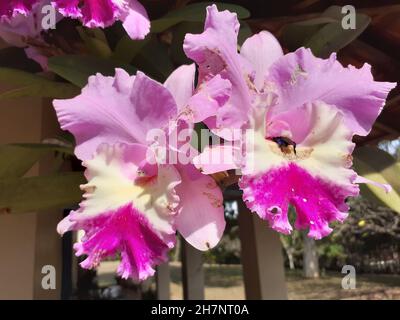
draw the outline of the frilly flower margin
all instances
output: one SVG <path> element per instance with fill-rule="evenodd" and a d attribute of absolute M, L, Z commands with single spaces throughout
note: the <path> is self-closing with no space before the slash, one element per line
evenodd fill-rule
<path fill-rule="evenodd" d="M 136 0 L 85 0 L 81 1 L 75 0 L 54 0 L 50 2 L 63 16 L 81 20 L 84 26 L 91 28 L 99 27 L 104 28 L 109 26 L 117 21 L 121 21 L 129 36 L 133 39 L 142 39 L 150 32 L 150 22 L 145 8 Z M 40 0 L 0 0 L 0 17 L 2 21 L 6 19 L 9 20 L 17 17 L 21 15 L 28 17 L 36 5 L 43 2 Z"/>

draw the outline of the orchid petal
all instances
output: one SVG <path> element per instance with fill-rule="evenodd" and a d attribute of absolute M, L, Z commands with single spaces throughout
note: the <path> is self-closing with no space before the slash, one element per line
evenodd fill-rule
<path fill-rule="evenodd" d="M 128 11 L 125 17 L 122 18 L 124 28 L 132 39 L 144 39 L 150 31 L 150 21 L 146 11 L 144 7 L 138 1 L 134 0 L 129 0 L 129 6 Z"/>
<path fill-rule="evenodd" d="M 218 75 L 202 83 L 195 91 L 194 86 L 195 75 L 196 69 L 194 64 L 190 65 L 185 65 L 178 68 L 169 76 L 164 85 L 173 95 L 178 106 L 180 118 L 184 119 L 190 122 L 198 123 L 216 114 L 218 109 L 224 105 L 228 100 L 231 94 L 231 85 L 228 80 L 222 79 L 220 75 Z"/>
<path fill-rule="evenodd" d="M 136 0 L 52 0 L 51 3 L 63 16 L 82 20 L 83 25 L 90 28 L 94 28 L 99 27 L 104 28 L 109 26 L 118 20 L 122 20 L 123 26 L 132 39 L 142 39 L 150 32 L 150 21 L 144 7 Z M 0 19 L 13 18 L 20 14 L 26 16 L 30 14 L 33 9 L 34 5 L 38 4 L 42 0 L 0 0 Z"/>
<path fill-rule="evenodd" d="M 214 146 L 206 146 L 202 153 L 193 159 L 193 163 L 202 173 L 207 175 L 230 170 L 240 168 L 240 149 L 230 145 L 216 145 Z"/>
<path fill-rule="evenodd" d="M 287 54 L 276 61 L 271 67 L 269 71 L 268 81 L 274 84 L 274 89 L 279 97 L 279 103 L 270 110 L 275 115 L 281 114 L 295 108 L 301 107 L 305 103 L 320 100 L 328 104 L 334 105 L 344 113 L 346 125 L 350 128 L 354 134 L 365 135 L 371 130 L 372 125 L 381 111 L 389 92 L 395 87 L 396 83 L 382 82 L 377 82 L 373 80 L 370 66 L 366 64 L 360 70 L 352 66 L 345 68 L 336 60 L 336 55 L 332 54 L 330 58 L 326 60 L 314 57 L 310 49 L 300 48 L 296 52 Z"/>
<path fill-rule="evenodd" d="M 62 129 L 67 130 L 74 134 L 77 144 L 75 153 L 82 160 L 90 159 L 97 147 L 102 143 L 114 144 L 118 142 L 133 143 L 146 143 L 146 135 L 150 129 L 166 127 L 170 119 L 175 118 L 177 110 L 175 102 L 171 94 L 160 84 L 140 72 L 136 76 L 129 76 L 123 69 L 117 69 L 114 77 L 106 77 L 99 74 L 90 77 L 88 85 L 83 89 L 81 95 L 69 100 L 54 100 L 54 105 Z"/>
<path fill-rule="evenodd" d="M 20 14 L 24 15 L 28 15 L 28 14 L 36 3 L 40 2 L 40 0 L 0 0 L 0 18 L 4 18 L 5 17 L 10 18 Z"/>
<path fill-rule="evenodd" d="M 210 117 L 212 117 L 217 113 L 220 108 L 222 108 L 229 99 L 231 95 L 231 83 L 227 80 L 222 79 L 220 75 L 217 75 L 209 80 L 202 83 L 197 89 L 195 94 L 190 98 L 188 102 L 188 106 L 182 110 L 182 114 L 186 116 L 185 118 L 189 117 L 192 121 L 196 123 L 201 122 L 205 120 Z"/>
<path fill-rule="evenodd" d="M 174 71 L 170 75 L 165 82 L 164 85 L 171 93 L 175 99 L 177 105 L 179 110 L 183 109 L 187 104 L 189 100 L 192 96 L 194 91 L 194 85 L 196 69 L 195 63 L 190 65 L 183 65 L 179 67 Z"/>
<path fill-rule="evenodd" d="M 126 5 L 126 1 L 100 0 L 54 0 L 53 5 L 65 16 L 73 18 L 81 18 L 84 25 L 91 28 L 96 27 L 106 27 L 114 23 L 117 18 L 121 15 L 121 11 Z"/>
<path fill-rule="evenodd" d="M 80 0 L 54 0 L 53 2 L 52 0 L 52 5 L 57 8 L 60 13 L 66 17 L 75 18 L 82 18 L 83 15 L 79 6 L 80 2 Z"/>
<path fill-rule="evenodd" d="M 230 101 L 218 110 L 215 121 L 209 121 L 210 124 L 214 123 L 216 128 L 226 127 L 235 128 L 241 128 L 244 123 L 248 121 L 251 104 L 251 96 L 249 92 L 249 86 L 246 81 L 252 73 L 251 67 L 247 61 L 237 53 L 237 39 L 239 28 L 239 23 L 236 14 L 226 11 L 219 12 L 216 5 L 207 7 L 207 14 L 204 33 L 198 35 L 190 34 L 186 35 L 184 43 L 184 50 L 187 56 L 198 64 L 199 68 L 199 82 L 200 84 L 218 75 L 230 81 L 232 85 L 232 95 Z"/>
<path fill-rule="evenodd" d="M 81 203 L 81 207 L 75 215 L 75 220 L 82 220 L 101 215 L 103 211 L 114 210 L 127 203 L 133 203 L 138 210 L 146 212 L 149 218 L 158 229 L 169 233 L 172 229 L 167 220 L 179 200 L 172 189 L 179 183 L 179 175 L 172 165 L 160 165 L 155 171 L 154 166 L 148 164 L 153 162 L 149 157 L 149 152 L 147 146 L 136 144 L 129 145 L 123 144 L 118 144 L 111 146 L 102 143 L 92 159 L 86 160 L 83 164 L 87 169 L 85 173 L 88 183 L 80 187 L 86 192 L 84 196 L 85 200 Z"/>
<path fill-rule="evenodd" d="M 140 212 L 131 205 L 128 204 L 113 211 L 104 212 L 103 215 L 90 220 L 78 223 L 77 228 L 84 230 L 85 234 L 81 243 L 76 243 L 74 247 L 77 256 L 86 255 L 86 259 L 79 265 L 86 269 L 91 269 L 97 267 L 101 260 L 110 257 L 114 257 L 117 253 L 121 253 L 121 261 L 119 266 L 117 272 L 122 278 L 126 279 L 130 277 L 134 279 L 144 280 L 155 273 L 154 265 L 164 262 L 168 259 L 167 253 L 174 243 L 174 237 L 168 235 L 161 238 L 154 230 Z"/>
<path fill-rule="evenodd" d="M 247 60 L 252 64 L 255 71 L 255 77 L 254 82 L 258 90 L 262 90 L 264 88 L 265 82 L 269 67 L 278 59 L 283 56 L 283 51 L 277 39 L 270 33 L 266 31 L 263 31 L 247 39 L 243 44 L 241 48 L 240 54 Z"/>
<path fill-rule="evenodd" d="M 179 214 L 176 219 L 176 228 L 188 242 L 198 250 L 207 250 L 212 248 L 217 245 L 221 238 L 225 228 L 225 224 L 222 192 L 214 180 L 210 177 L 202 174 L 192 165 L 178 166 L 179 171 L 182 178 L 182 183 L 175 188 L 180 197 Z"/>
<path fill-rule="evenodd" d="M 354 179 L 354 183 L 361 184 L 371 184 L 382 189 L 387 193 L 391 192 L 392 190 L 392 186 L 389 184 L 383 184 L 366 178 L 361 176 L 357 176 L 355 180 Z"/>
<path fill-rule="evenodd" d="M 40 65 L 43 70 L 46 71 L 48 70 L 48 57 L 45 56 L 38 48 L 34 47 L 29 47 L 25 49 L 25 53 L 27 57 L 31 59 Z"/>
<path fill-rule="evenodd" d="M 41 0 L 33 5 L 31 9 L 28 13 L 23 14 L 21 13 L 15 14 L 10 17 L 5 17 L 0 20 L 0 38 L 4 40 L 5 42 L 14 46 L 21 47 L 25 47 L 28 38 L 38 38 L 42 30 L 41 23 L 42 18 L 41 9 L 43 5 L 44 5 L 50 2 L 47 0 Z"/>
<path fill-rule="evenodd" d="M 55 0 L 51 2 L 64 16 L 76 19 L 81 19 L 83 24 L 87 27 L 92 28 L 99 27 L 104 28 L 110 26 L 117 20 L 121 20 L 125 29 L 130 37 L 133 39 L 142 39 L 150 32 L 150 22 L 146 11 L 142 5 L 136 0 L 59 0 Z"/>

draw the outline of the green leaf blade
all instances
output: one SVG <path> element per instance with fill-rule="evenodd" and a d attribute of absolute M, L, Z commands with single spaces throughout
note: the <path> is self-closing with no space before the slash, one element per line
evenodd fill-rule
<path fill-rule="evenodd" d="M 12 86 L 12 89 L 6 90 L 0 94 L 0 99 L 5 99 L 25 97 L 59 98 L 60 99 L 70 98 L 79 93 L 79 89 L 72 84 L 50 80 L 39 75 L 12 68 L 0 67 L 0 83 L 4 83 Z"/>
<path fill-rule="evenodd" d="M 0 213 L 9 213 L 14 214 L 32 212 L 64 207 L 77 204 L 80 201 L 82 193 L 78 186 L 86 181 L 83 174 L 79 172 L 64 173 L 46 176 L 42 176 L 22 178 L 18 178 L 0 179 Z"/>
<path fill-rule="evenodd" d="M 117 62 L 110 59 L 105 59 L 93 56 L 83 55 L 66 55 L 49 58 L 49 69 L 61 77 L 81 88 L 83 88 L 88 82 L 89 77 L 98 73 L 107 76 L 114 76 L 116 68 L 122 68 L 132 75 L 136 70 L 133 66 Z"/>
<path fill-rule="evenodd" d="M 18 177 L 23 176 L 29 169 L 44 156 L 52 152 L 59 152 L 68 154 L 72 154 L 73 152 L 72 148 L 62 147 L 57 145 L 45 144 L 12 144 L 8 145 L 0 145 L 0 179 Z"/>
<path fill-rule="evenodd" d="M 391 192 L 387 193 L 381 188 L 371 184 L 361 185 L 361 191 L 364 196 L 376 203 L 385 205 L 397 212 L 400 213 L 400 162 L 396 161 L 393 157 L 384 151 L 373 147 L 360 147 L 355 150 L 354 155 L 354 166 L 358 174 L 366 178 L 379 183 L 392 185 L 390 186 L 394 189 Z"/>
<path fill-rule="evenodd" d="M 151 32 L 155 33 L 159 33 L 164 31 L 177 24 L 183 22 L 204 22 L 206 14 L 206 8 L 215 3 L 220 11 L 224 10 L 228 10 L 237 14 L 239 19 L 245 19 L 250 16 L 250 12 L 243 7 L 237 5 L 220 3 L 205 2 L 188 5 L 184 7 L 170 12 L 162 18 L 152 21 L 151 26 Z"/>

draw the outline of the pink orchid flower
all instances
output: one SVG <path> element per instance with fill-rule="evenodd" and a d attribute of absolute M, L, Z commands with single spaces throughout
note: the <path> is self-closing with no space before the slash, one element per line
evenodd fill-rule
<path fill-rule="evenodd" d="M 47 58 L 41 51 L 42 48 L 47 48 L 48 45 L 45 43 L 42 37 L 42 26 L 41 22 L 44 16 L 41 11 L 42 7 L 50 4 L 50 0 L 41 0 L 33 5 L 28 13 L 24 13 L 20 10 L 10 17 L 6 16 L 0 19 L 0 38 L 8 44 L 17 47 L 24 48 L 27 56 L 41 65 L 42 69 L 47 70 Z M 59 19 L 59 15 L 55 18 Z"/>
<path fill-rule="evenodd" d="M 123 26 L 132 39 L 142 39 L 150 32 L 150 22 L 145 8 L 136 0 L 54 0 L 50 2 L 63 16 L 81 20 L 84 25 L 91 28 L 98 27 L 105 28 L 117 21 L 122 21 Z M 14 17 L 20 14 L 24 15 L 28 15 L 37 3 L 41 2 L 41 0 L 0 0 L 0 15 L 1 19 Z"/>
<path fill-rule="evenodd" d="M 54 104 L 61 127 L 75 135 L 77 145 L 75 152 L 86 168 L 87 183 L 81 187 L 85 194 L 78 210 L 74 211 L 59 224 L 58 230 L 62 235 L 65 231 L 83 229 L 86 233 L 81 243 L 76 244 L 77 255 L 86 254 L 87 258 L 81 265 L 86 268 L 95 267 L 104 258 L 121 252 L 121 263 L 117 272 L 124 278 L 131 277 L 143 280 L 154 273 L 153 266 L 166 259 L 167 251 L 174 246 L 176 229 L 187 241 L 199 250 L 206 250 L 215 246 L 221 238 L 225 225 L 221 191 L 211 177 L 202 174 L 190 163 L 167 164 L 159 162 L 155 150 L 151 147 L 154 142 L 148 139 L 147 132 L 158 128 L 168 135 L 182 127 L 190 128 L 192 124 L 183 124 L 179 116 L 186 105 L 197 100 L 204 101 L 201 95 L 206 95 L 210 103 L 222 98 L 223 93 L 218 90 L 215 99 L 211 91 L 194 92 L 195 65 L 179 67 L 163 85 L 138 72 L 135 77 L 118 68 L 114 77 L 106 77 L 98 74 L 89 78 L 89 82 L 80 95 L 70 100 L 55 100 Z M 222 87 L 228 83 L 221 79 Z M 228 85 L 226 95 L 230 93 Z"/>
<path fill-rule="evenodd" d="M 28 15 L 19 12 L 10 17 L 2 17 L 0 20 L 0 38 L 4 40 L 5 42 L 14 46 L 21 47 L 27 46 L 27 41 L 30 39 L 40 39 L 40 33 L 42 32 L 41 21 L 42 16 L 40 11 L 43 5 L 50 4 L 50 0 L 47 0 L 36 3 L 31 9 Z"/>
<path fill-rule="evenodd" d="M 329 222 L 345 220 L 348 209 L 344 199 L 358 194 L 358 183 L 369 182 L 350 169 L 352 162 L 351 156 L 354 146 L 351 141 L 354 134 L 367 135 L 381 110 L 389 92 L 395 87 L 394 83 L 374 81 L 368 64 L 359 70 L 351 66 L 344 68 L 336 59 L 335 53 L 327 60 L 316 58 L 309 49 L 302 48 L 285 55 L 276 38 L 265 30 L 246 40 L 238 53 L 237 40 L 239 25 L 236 15 L 228 11 L 220 12 L 215 5 L 208 7 L 204 33 L 195 35 L 187 34 L 183 47 L 187 55 L 199 65 L 199 84 L 218 74 L 232 83 L 232 96 L 226 104 L 214 110 L 214 114 L 205 121 L 209 128 L 226 139 L 236 139 L 229 131 L 232 127 L 250 129 L 254 132 L 253 152 L 249 152 L 244 162 L 236 157 L 238 151 L 228 145 L 212 146 L 205 149 L 203 153 L 194 159 L 194 163 L 206 174 L 228 169 L 241 168 L 243 175 L 239 184 L 249 208 L 268 221 L 273 229 L 286 234 L 293 230 L 288 218 L 288 205 L 294 206 L 297 214 L 295 227 L 301 229 L 309 228 L 309 236 L 318 240 L 332 232 Z M 224 164 L 210 160 L 218 153 L 225 154 L 231 148 L 232 157 L 224 157 L 230 161 Z"/>

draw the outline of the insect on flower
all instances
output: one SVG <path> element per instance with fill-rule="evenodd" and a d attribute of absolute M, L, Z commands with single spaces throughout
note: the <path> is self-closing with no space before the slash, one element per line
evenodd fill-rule
<path fill-rule="evenodd" d="M 271 139 L 277 143 L 281 150 L 285 153 L 290 153 L 291 151 L 290 147 L 288 146 L 292 146 L 294 154 L 296 155 L 296 143 L 291 140 L 291 139 L 284 137 L 275 137 Z"/>

